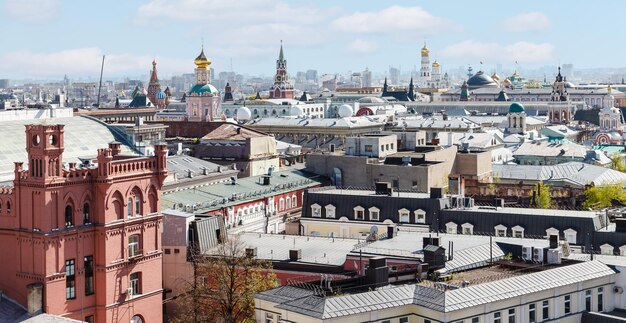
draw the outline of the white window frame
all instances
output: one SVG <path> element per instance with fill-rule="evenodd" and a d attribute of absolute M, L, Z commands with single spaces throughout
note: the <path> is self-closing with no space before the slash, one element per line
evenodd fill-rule
<path fill-rule="evenodd" d="M 559 230 L 552 227 L 546 229 L 546 238 L 548 238 L 548 240 L 551 235 L 556 235 L 558 238 L 559 234 Z"/>
<path fill-rule="evenodd" d="M 380 209 L 379 209 L 376 207 L 371 207 L 368 209 L 369 213 L 369 220 L 372 221 L 379 221 L 380 219 Z"/>
<path fill-rule="evenodd" d="M 507 232 L 508 228 L 505 226 L 501 224 L 498 225 L 494 227 L 495 232 L 495 236 L 498 237 L 505 237 L 507 236 Z M 500 231 L 504 231 L 504 234 L 502 235 L 501 236 Z"/>
<path fill-rule="evenodd" d="M 461 225 L 462 229 L 462 234 L 465 235 L 473 235 L 473 231 L 474 225 L 471 224 L 466 222 Z"/>
<path fill-rule="evenodd" d="M 281 197 L 279 200 L 279 211 L 283 211 L 285 206 L 285 202 L 283 198 Z"/>
<path fill-rule="evenodd" d="M 451 222 L 446 223 L 446 233 L 451 234 L 457 234 L 458 232 L 458 226 L 455 222 L 449 221 Z"/>
<path fill-rule="evenodd" d="M 326 212 L 326 218 L 333 218 L 333 220 L 336 216 L 336 207 L 333 205 L 329 204 L 325 206 Z"/>
<path fill-rule="evenodd" d="M 410 212 L 408 209 L 404 208 L 399 210 L 398 211 L 399 219 L 399 223 L 410 223 Z"/>
<path fill-rule="evenodd" d="M 613 255 L 614 253 L 614 247 L 611 245 L 607 243 L 600 246 L 601 254 L 606 255 Z"/>
<path fill-rule="evenodd" d="M 565 240 L 570 244 L 576 244 L 577 236 L 577 231 L 571 228 L 569 228 L 565 230 L 564 231 Z"/>
<path fill-rule="evenodd" d="M 517 237 L 516 234 L 519 233 L 520 233 L 520 237 L 518 238 L 524 238 L 524 233 L 525 229 L 522 227 L 518 225 L 515 226 L 511 228 L 513 237 Z"/>
<path fill-rule="evenodd" d="M 353 208 L 354 214 L 354 219 L 357 220 L 365 220 L 365 209 L 361 206 L 357 206 Z M 360 214 L 363 216 L 359 217 L 358 216 L 359 212 L 361 212 Z"/>
<path fill-rule="evenodd" d="M 415 223 L 423 224 L 426 223 L 426 213 L 425 211 L 421 209 L 418 209 L 414 211 L 415 219 Z"/>
<path fill-rule="evenodd" d="M 316 204 L 311 205 L 311 216 L 314 217 L 321 218 L 321 207 L 319 204 L 315 203 Z"/>

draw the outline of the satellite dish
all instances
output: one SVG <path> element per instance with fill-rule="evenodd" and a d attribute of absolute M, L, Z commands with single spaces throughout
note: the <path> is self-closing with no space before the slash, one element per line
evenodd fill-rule
<path fill-rule="evenodd" d="M 372 226 L 370 229 L 370 233 L 373 234 L 377 234 L 378 232 L 378 227 L 376 226 Z"/>

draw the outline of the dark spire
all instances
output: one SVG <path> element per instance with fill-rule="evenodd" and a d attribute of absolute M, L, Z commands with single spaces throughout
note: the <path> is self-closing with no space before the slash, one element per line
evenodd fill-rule
<path fill-rule="evenodd" d="M 467 82 L 465 81 L 464 81 L 461 87 L 460 100 L 461 101 L 468 101 L 469 99 L 469 95 Z"/>
<path fill-rule="evenodd" d="M 415 100 L 414 87 L 413 78 L 411 77 L 410 81 L 408 94 L 407 94 L 410 101 L 414 101 Z"/>
<path fill-rule="evenodd" d="M 281 43 L 279 57 L 279 61 L 284 61 L 284 55 L 283 51 L 282 40 L 280 41 Z"/>
<path fill-rule="evenodd" d="M 563 78 L 561 74 L 561 68 L 559 65 L 558 70 L 558 74 L 556 78 L 557 83 L 558 82 L 562 82 L 563 80 Z"/>
<path fill-rule="evenodd" d="M 256 94 L 255 100 L 261 100 L 260 92 L 258 90 Z"/>
<path fill-rule="evenodd" d="M 385 77 L 385 80 L 383 86 L 383 91 L 382 96 L 386 96 L 388 87 L 387 81 L 387 77 Z"/>

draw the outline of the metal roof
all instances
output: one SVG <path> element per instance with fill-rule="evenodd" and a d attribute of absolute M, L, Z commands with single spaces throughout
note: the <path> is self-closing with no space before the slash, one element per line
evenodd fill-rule
<path fill-rule="evenodd" d="M 276 307 L 321 319 L 328 319 L 370 312 L 383 309 L 408 305 L 412 304 L 425 307 L 441 312 L 451 312 L 524 295 L 540 292 L 569 285 L 573 285 L 593 279 L 608 277 L 614 275 L 615 271 L 599 261 L 591 261 L 556 268 L 538 272 L 452 290 L 440 290 L 418 285 L 387 286 L 373 291 L 349 295 L 329 297 L 314 296 L 312 292 L 305 296 L 300 298 L 289 300 L 285 297 L 273 297 L 272 292 L 265 292 L 255 295 L 260 299 L 266 299 L 280 304 Z M 288 291 L 291 296 L 298 297 L 294 291 Z"/>
<path fill-rule="evenodd" d="M 329 128 L 333 129 L 340 128 L 353 128 L 379 126 L 382 128 L 386 121 L 385 116 L 365 116 L 361 117 L 337 118 L 314 118 L 310 119 L 292 118 L 270 117 L 253 120 L 245 125 L 253 127 L 257 126 L 294 127 L 319 128 Z"/>
<path fill-rule="evenodd" d="M 298 262 L 335 265 L 343 265 L 347 256 L 354 247 L 361 241 L 356 239 L 297 236 L 289 236 L 273 234 L 249 233 L 243 233 L 238 236 L 241 242 L 248 248 L 257 248 L 257 259 L 277 261 L 284 261 L 289 260 L 289 250 L 301 250 L 301 257 Z"/>
<path fill-rule="evenodd" d="M 580 158 L 584 158 L 587 152 L 588 148 L 578 144 L 566 141 L 559 142 L 553 141 L 552 142 L 546 141 L 532 141 L 530 142 L 525 142 L 518 147 L 513 153 L 514 157 L 527 156 L 550 157 L 562 156 L 560 157 Z"/>
<path fill-rule="evenodd" d="M 536 165 L 496 164 L 492 165 L 493 176 L 503 180 L 527 180 L 542 181 L 547 183 L 559 181 L 563 181 L 582 186 L 592 184 L 596 186 L 602 186 L 606 185 L 626 182 L 626 173 L 599 166 L 578 162 L 569 162 L 567 163 L 552 165 Z"/>
<path fill-rule="evenodd" d="M 320 177 L 318 175 L 296 170 L 288 170 L 290 171 L 274 172 L 270 179 L 270 185 L 263 185 L 262 178 L 264 175 L 242 178 L 237 180 L 235 186 L 230 182 L 211 183 L 207 185 L 190 187 L 175 190 L 167 192 L 163 192 L 161 202 L 162 208 L 173 208 L 180 205 L 184 206 L 188 205 L 193 206 L 196 213 L 202 213 L 234 205 L 240 204 L 246 201 L 254 200 L 304 188 L 322 184 L 314 178 Z"/>
<path fill-rule="evenodd" d="M 79 117 L 69 117 L 45 119 L 14 120 L 8 121 L 0 121 L 0 138 L 2 138 L 2 144 L 0 144 L 0 181 L 9 180 L 13 178 L 14 174 L 14 162 L 23 162 L 27 164 L 26 140 L 25 125 L 36 124 L 60 124 L 64 125 L 64 144 L 63 163 L 74 162 L 80 163 L 80 157 L 96 157 L 98 148 L 107 148 L 109 143 L 121 139 L 115 137 L 113 130 L 104 123 L 95 119 L 90 117 L 81 116 Z M 131 148 L 122 144 L 122 155 L 134 154 Z"/>

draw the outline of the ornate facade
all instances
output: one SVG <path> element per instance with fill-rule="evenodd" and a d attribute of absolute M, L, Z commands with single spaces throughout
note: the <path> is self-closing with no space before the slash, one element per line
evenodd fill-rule
<path fill-rule="evenodd" d="M 196 78 L 196 83 L 187 93 L 185 98 L 186 106 L 186 117 L 188 121 L 213 121 L 219 119 L 221 115 L 220 106 L 221 99 L 219 91 L 211 84 L 211 71 L 209 67 L 211 62 L 205 55 L 203 49 L 194 62 L 196 66 L 195 72 Z"/>
<path fill-rule="evenodd" d="M 595 136 L 595 143 L 603 145 L 609 144 L 618 145 L 622 145 L 626 144 L 626 134 L 624 134 L 624 122 L 622 114 L 619 108 L 614 107 L 614 98 L 611 92 L 611 87 L 609 84 L 607 98 L 603 101 L 605 102 L 604 106 L 599 113 L 599 129 Z"/>
<path fill-rule="evenodd" d="M 38 301 L 44 312 L 87 322 L 162 322 L 162 281 L 160 191 L 166 175 L 166 145 L 155 145 L 155 157 L 120 157 L 120 143 L 110 143 L 109 148 L 97 150 L 97 166 L 81 166 L 71 163 L 63 167 L 64 125 L 26 125 L 26 147 L 28 154 L 28 168 L 21 162 L 15 162 L 13 187 L 0 188 L 0 242 L 4 249 L 3 264 L 0 268 L 0 290 L 26 307 L 36 306 Z"/>
<path fill-rule="evenodd" d="M 421 55 L 421 61 L 420 72 L 418 82 L 418 87 L 421 88 L 437 89 L 448 88 L 449 86 L 448 78 L 447 74 L 442 75 L 441 68 L 441 64 L 436 60 L 430 65 L 429 50 L 425 45 L 420 51 Z"/>
<path fill-rule="evenodd" d="M 295 97 L 293 85 L 290 81 L 287 71 L 287 63 L 284 57 L 282 42 L 281 43 L 279 57 L 276 63 L 276 72 L 274 78 L 274 83 L 269 91 L 269 99 L 294 99 Z"/>
<path fill-rule="evenodd" d="M 566 87 L 566 81 L 561 74 L 561 68 L 559 67 L 558 73 L 552 86 L 551 101 L 548 114 L 550 123 L 555 124 L 566 124 L 573 120 L 573 114 L 569 94 Z"/>
<path fill-rule="evenodd" d="M 153 106 L 157 106 L 158 104 L 157 99 L 157 95 L 162 92 L 161 89 L 159 80 L 157 75 L 156 64 L 157 66 L 156 60 L 153 60 L 152 63 L 153 68 L 150 75 L 151 75 L 147 91 L 147 96 Z"/>

